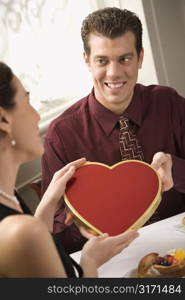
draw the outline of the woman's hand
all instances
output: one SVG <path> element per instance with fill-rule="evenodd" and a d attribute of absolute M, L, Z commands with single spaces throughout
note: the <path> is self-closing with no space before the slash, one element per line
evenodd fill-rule
<path fill-rule="evenodd" d="M 56 172 L 55 173 L 42 199 L 43 200 L 46 198 L 50 201 L 56 206 L 56 210 L 61 206 L 63 199 L 62 201 L 62 197 L 64 194 L 67 182 L 70 180 L 74 173 L 77 168 L 83 165 L 86 161 L 86 159 L 85 158 L 81 158 L 68 164 L 58 171 Z"/>
<path fill-rule="evenodd" d="M 133 240 L 139 236 L 138 232 L 135 230 L 130 230 L 132 231 L 115 236 L 108 236 L 108 234 L 103 234 L 102 236 L 94 237 L 90 238 L 88 242 L 84 245 L 83 250 L 82 248 L 81 264 L 84 270 L 84 272 L 86 276 L 90 276 L 94 274 L 96 277 L 95 271 L 98 268 L 113 257 L 119 253 L 130 244 Z M 90 269 L 92 270 L 92 274 L 91 275 Z"/>
<path fill-rule="evenodd" d="M 66 185 L 73 175 L 75 171 L 75 169 L 81 166 L 86 162 L 86 158 L 82 158 L 68 164 L 64 167 L 55 173 L 52 180 L 49 185 L 38 206 L 35 212 L 35 216 L 41 218 L 47 226 L 48 228 L 52 233 L 53 229 L 53 225 L 54 215 L 57 210 L 61 207 L 63 201 L 62 197 L 65 191 Z"/>

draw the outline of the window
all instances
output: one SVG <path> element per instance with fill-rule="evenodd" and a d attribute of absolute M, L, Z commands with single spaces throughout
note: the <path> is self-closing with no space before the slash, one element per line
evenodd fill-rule
<path fill-rule="evenodd" d="M 31 102 L 41 113 L 50 108 L 54 105 L 58 105 L 62 102 L 76 100 L 89 92 L 92 87 L 90 76 L 83 62 L 83 51 L 80 33 L 80 29 L 83 18 L 92 11 L 93 7 L 91 1 L 83 0 L 75 1 L 71 0 L 0 0 L 0 59 L 9 64 L 21 80 L 26 88 L 30 91 Z M 85 79 L 86 85 L 83 84 Z"/>

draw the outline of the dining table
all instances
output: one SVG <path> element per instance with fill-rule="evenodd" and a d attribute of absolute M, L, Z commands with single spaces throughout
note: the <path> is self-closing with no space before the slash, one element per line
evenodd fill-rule
<path fill-rule="evenodd" d="M 142 257 L 149 253 L 153 252 L 157 253 L 161 256 L 163 256 L 170 251 L 173 251 L 179 248 L 183 248 L 185 251 L 185 224 L 183 224 L 183 218 L 185 218 L 185 212 L 162 220 L 143 227 L 138 229 L 139 235 L 131 244 L 120 253 L 101 266 L 98 270 L 99 277 L 104 278 L 113 278 L 130 277 L 134 277 L 132 275 L 137 268 L 138 264 Z M 74 260 L 78 262 L 80 261 L 81 251 L 70 254 Z"/>

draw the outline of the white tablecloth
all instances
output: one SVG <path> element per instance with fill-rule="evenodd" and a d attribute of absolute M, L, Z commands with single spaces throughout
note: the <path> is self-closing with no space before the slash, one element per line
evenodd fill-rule
<path fill-rule="evenodd" d="M 131 270 L 137 267 L 139 260 L 146 254 L 152 252 L 156 252 L 163 255 L 171 249 L 176 249 L 181 247 L 185 249 L 185 226 L 181 229 L 178 228 L 182 221 L 182 218 L 185 217 L 185 213 L 180 214 L 152 224 L 139 229 L 140 236 L 135 240 L 134 240 L 130 246 L 125 249 L 119 254 L 99 268 L 99 277 L 106 277 L 115 278 L 122 277 Z M 80 261 L 81 251 L 78 252 L 71 254 L 72 257 L 78 262 Z"/>

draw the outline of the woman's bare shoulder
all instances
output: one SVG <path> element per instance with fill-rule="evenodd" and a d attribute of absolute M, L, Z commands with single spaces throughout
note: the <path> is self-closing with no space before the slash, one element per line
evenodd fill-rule
<path fill-rule="evenodd" d="M 35 217 L 26 215 L 13 215 L 15 216 L 10 216 L 4 219 L 0 223 L 0 277 L 66 277 L 66 275 L 58 253 L 51 236 L 46 226 L 42 221 Z M 47 260 L 49 256 L 51 259 Z"/>
<path fill-rule="evenodd" d="M 35 237 L 44 230 L 46 230 L 46 226 L 40 220 L 35 217 L 23 214 L 24 215 L 12 215 L 5 218 L 0 222 L 0 245 L 3 245 L 3 243 L 11 243 L 20 241 L 21 240 L 19 239 L 24 240 L 28 238 L 28 240 L 33 237 Z"/>

